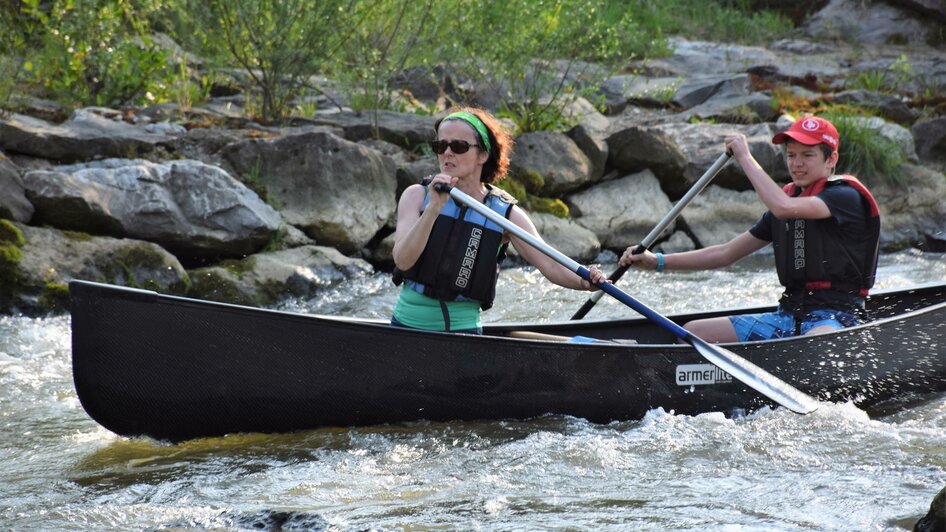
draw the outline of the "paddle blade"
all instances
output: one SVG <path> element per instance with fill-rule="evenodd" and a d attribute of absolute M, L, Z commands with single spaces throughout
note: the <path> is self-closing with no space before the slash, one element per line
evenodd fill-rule
<path fill-rule="evenodd" d="M 719 346 L 710 344 L 691 334 L 684 339 L 689 343 L 706 359 L 738 380 L 794 412 L 801 414 L 808 414 L 818 409 L 818 404 L 817 400 L 786 383 L 749 361 Z"/>

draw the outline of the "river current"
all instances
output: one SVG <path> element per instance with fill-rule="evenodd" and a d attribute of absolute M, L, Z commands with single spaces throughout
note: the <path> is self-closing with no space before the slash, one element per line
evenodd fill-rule
<path fill-rule="evenodd" d="M 717 412 L 691 417 L 653 409 L 641 420 L 598 425 L 578 418 L 551 416 L 522 421 L 427 423 L 322 430 L 280 435 L 247 434 L 193 440 L 174 445 L 145 438 L 121 438 L 97 425 L 81 408 L 72 385 L 69 315 L 40 318 L 0 316 L 0 530 L 849 530 L 853 531 L 910 529 L 946 482 L 946 395 L 874 419 L 852 404 L 826 404 L 808 417 L 768 408 L 733 420 Z M 665 274 L 628 272 L 619 286 L 663 314 L 774 303 L 780 291 L 769 257 L 754 257 L 729 270 Z M 589 295 L 556 288 L 529 267 L 504 269 L 495 307 L 484 315 L 486 322 L 567 320 Z M 283 304 L 285 310 L 337 315 L 388 318 L 397 294 L 388 276 L 379 274 L 346 282 L 310 300 Z M 946 279 L 946 255 L 907 251 L 882 256 L 877 286 L 878 290 Z M 588 315 L 593 318 L 627 316 L 634 312 L 605 298 Z"/>

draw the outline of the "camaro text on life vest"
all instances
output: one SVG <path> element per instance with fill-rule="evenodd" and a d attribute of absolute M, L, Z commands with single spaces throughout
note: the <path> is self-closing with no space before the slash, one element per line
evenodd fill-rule
<path fill-rule="evenodd" d="M 456 280 L 456 286 L 461 287 L 465 287 L 468 285 L 480 243 L 482 232 L 482 228 L 472 228 L 471 235 L 467 247 L 465 251 L 458 277 Z"/>

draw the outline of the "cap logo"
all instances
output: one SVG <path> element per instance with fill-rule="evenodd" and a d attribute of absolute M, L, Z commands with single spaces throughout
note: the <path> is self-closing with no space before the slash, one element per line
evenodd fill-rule
<path fill-rule="evenodd" d="M 820 123 L 816 120 L 811 118 L 807 118 L 802 122 L 801 127 L 806 131 L 817 131 L 820 127 Z"/>

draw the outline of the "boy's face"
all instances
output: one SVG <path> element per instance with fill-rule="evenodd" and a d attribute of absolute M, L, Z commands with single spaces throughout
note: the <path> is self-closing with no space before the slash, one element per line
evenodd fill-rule
<path fill-rule="evenodd" d="M 837 151 L 832 152 L 830 156 L 825 157 L 820 145 L 806 145 L 790 139 L 786 144 L 786 163 L 793 182 L 797 186 L 805 188 L 821 178 L 832 175 L 838 159 Z"/>

